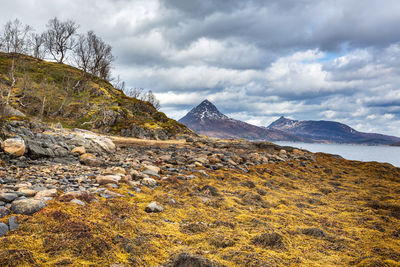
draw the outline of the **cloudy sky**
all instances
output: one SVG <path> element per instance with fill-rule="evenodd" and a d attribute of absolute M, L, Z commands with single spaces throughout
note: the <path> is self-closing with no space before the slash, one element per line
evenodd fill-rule
<path fill-rule="evenodd" d="M 113 73 L 120 76 L 131 87 L 140 87 L 154 91 L 161 102 L 162 109 L 168 116 L 178 119 L 204 99 L 209 99 L 223 112 L 231 117 L 255 124 L 265 126 L 282 115 L 295 119 L 334 120 L 346 123 L 358 130 L 378 132 L 400 136 L 400 0 L 334 0 L 330 1 L 308 0 L 101 0 L 92 1 L 72 0 L 1 0 L 2 6 L 0 13 L 0 24 L 16 17 L 41 32 L 49 18 L 56 16 L 63 19 L 69 18 L 75 20 L 80 26 L 80 31 L 93 30 L 113 47 L 116 59 Z"/>

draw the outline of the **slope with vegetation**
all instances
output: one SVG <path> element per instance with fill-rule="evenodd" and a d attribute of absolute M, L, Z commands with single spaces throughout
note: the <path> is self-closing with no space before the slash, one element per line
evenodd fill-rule
<path fill-rule="evenodd" d="M 123 91 L 115 88 L 107 81 L 70 66 L 53 62 L 49 62 L 23 55 L 0 53 L 0 88 L 3 94 L 3 98 L 10 96 L 8 105 L 24 113 L 29 117 L 37 117 L 49 122 L 60 122 L 66 127 L 75 127 L 87 129 L 99 129 L 103 132 L 142 137 L 152 137 L 167 138 L 179 133 L 186 133 L 190 131 L 184 126 L 171 119 L 167 118 L 165 114 L 156 110 L 150 103 L 126 96 Z M 12 75 L 9 73 L 13 69 Z"/>

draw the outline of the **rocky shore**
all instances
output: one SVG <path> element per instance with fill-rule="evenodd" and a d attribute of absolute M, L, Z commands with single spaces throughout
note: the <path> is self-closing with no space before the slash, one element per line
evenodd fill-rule
<path fill-rule="evenodd" d="M 59 126 L 51 128 L 44 124 L 15 121 L 3 125 L 0 176 L 0 239 L 5 249 L 0 248 L 0 265 L 68 264 L 72 265 L 87 262 L 117 266 L 154 266 L 163 264 L 167 266 L 249 266 L 286 265 L 299 261 L 306 265 L 317 252 L 298 258 L 298 236 L 315 238 L 310 244 L 332 247 L 326 250 L 339 253 L 352 251 L 346 259 L 356 264 L 365 262 L 361 252 L 354 252 L 360 233 L 347 230 L 355 222 L 340 212 L 343 208 L 363 219 L 359 212 L 365 212 L 372 216 L 378 230 L 396 240 L 395 224 L 399 221 L 399 205 L 383 203 L 380 195 L 375 204 L 368 194 L 380 189 L 370 189 L 377 179 L 384 175 L 383 190 L 389 201 L 400 194 L 397 168 L 380 165 L 371 173 L 369 164 L 351 163 L 337 157 L 319 155 L 288 147 L 280 147 L 271 143 L 207 139 L 185 135 L 174 141 L 157 141 L 146 143 L 140 140 L 108 137 L 84 130 L 66 130 Z M 15 248 L 24 241 L 24 235 L 39 224 L 47 231 L 36 230 L 38 248 Z M 400 254 L 395 254 L 397 244 L 393 242 L 393 250 L 382 257 L 371 257 L 378 262 L 388 260 L 400 261 Z M 62 227 L 73 235 L 61 237 L 57 227 Z M 351 200 L 360 203 L 359 211 L 354 210 L 356 205 L 342 202 Z M 326 263 L 335 264 L 334 258 L 328 258 Z M 285 250 L 294 251 L 282 256 Z M 174 250 L 167 250 L 173 244 Z M 51 261 L 49 257 L 58 259 Z"/>

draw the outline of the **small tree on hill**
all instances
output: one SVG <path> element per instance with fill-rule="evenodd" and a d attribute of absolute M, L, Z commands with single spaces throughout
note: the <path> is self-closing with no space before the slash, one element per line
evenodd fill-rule
<path fill-rule="evenodd" d="M 88 72 L 94 75 L 104 79 L 109 80 L 110 78 L 111 64 L 114 58 L 111 52 L 112 50 L 111 46 L 107 44 L 91 30 L 85 35 L 80 35 L 76 46 L 74 50 L 76 63 L 83 71 Z"/>
<path fill-rule="evenodd" d="M 8 21 L 4 26 L 3 32 L 1 38 L 2 50 L 8 53 L 26 53 L 28 48 L 29 43 L 28 34 L 32 30 L 31 26 L 25 25 L 17 19 L 13 21 Z"/>
<path fill-rule="evenodd" d="M 33 33 L 31 36 L 31 50 L 32 56 L 39 59 L 43 59 L 45 56 L 45 49 L 44 45 L 46 40 L 46 36 L 43 32 L 42 34 Z"/>
<path fill-rule="evenodd" d="M 58 63 L 63 63 L 66 57 L 67 52 L 73 49 L 75 43 L 74 36 L 76 32 L 79 27 L 74 21 L 70 20 L 63 21 L 59 21 L 57 17 L 49 20 L 47 26 L 47 30 L 45 34 L 45 46 L 48 51 L 52 56 Z"/>

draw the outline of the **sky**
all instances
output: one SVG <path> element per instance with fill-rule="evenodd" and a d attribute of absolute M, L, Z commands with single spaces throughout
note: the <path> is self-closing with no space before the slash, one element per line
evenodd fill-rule
<path fill-rule="evenodd" d="M 161 103 L 161 110 L 174 119 L 179 119 L 204 99 L 210 100 L 224 113 L 230 117 L 264 127 L 281 116 L 302 120 L 332 120 L 345 123 L 360 131 L 375 132 L 400 136 L 400 0 L 334 0 L 330 1 L 308 0 L 100 0 L 93 1 L 71 0 L 1 0 L 0 24 L 4 25 L 9 20 L 17 18 L 35 28 L 37 32 L 43 31 L 48 20 L 55 16 L 61 19 L 72 19 L 80 25 L 80 32 L 93 30 L 112 46 L 115 57 L 113 74 L 126 82 L 127 87 L 151 89 Z"/>

